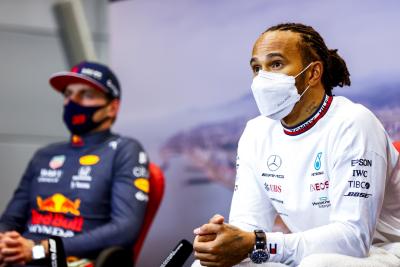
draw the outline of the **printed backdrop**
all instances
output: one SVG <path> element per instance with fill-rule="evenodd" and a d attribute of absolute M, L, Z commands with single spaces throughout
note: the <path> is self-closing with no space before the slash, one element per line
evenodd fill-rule
<path fill-rule="evenodd" d="M 340 54 L 346 61 L 351 74 L 352 86 L 333 90 L 336 95 L 343 95 L 370 108 L 382 122 L 393 139 L 400 139 L 400 53 L 398 47 L 400 37 L 398 33 L 400 2 L 393 0 L 383 2 L 359 0 L 351 1 L 297 1 L 239 0 L 235 1 L 183 0 L 137 0 L 116 2 L 111 5 L 110 27 L 111 37 L 111 64 L 120 78 L 123 89 L 122 110 L 116 126 L 117 131 L 140 140 L 150 155 L 152 160 L 163 168 L 167 180 L 165 197 L 142 252 L 138 266 L 158 266 L 182 237 L 193 241 L 192 229 L 208 221 L 215 212 L 228 216 L 235 174 L 235 160 L 237 143 L 247 120 L 258 115 L 257 109 L 250 90 L 252 76 L 249 65 L 252 46 L 260 33 L 270 26 L 282 22 L 300 22 L 313 26 L 324 38 L 329 48 L 338 48 Z"/>

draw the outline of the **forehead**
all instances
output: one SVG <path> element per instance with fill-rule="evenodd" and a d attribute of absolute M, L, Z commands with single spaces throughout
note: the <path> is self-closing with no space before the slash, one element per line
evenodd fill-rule
<path fill-rule="evenodd" d="M 66 89 L 70 92 L 78 93 L 80 92 L 89 91 L 95 93 L 102 94 L 100 95 L 105 95 L 102 91 L 98 90 L 87 84 L 83 83 L 72 83 L 68 85 L 67 84 Z"/>
<path fill-rule="evenodd" d="M 289 31 L 271 31 L 262 34 L 257 40 L 254 45 L 252 53 L 252 56 L 258 58 L 263 58 L 269 54 L 274 53 L 278 53 L 289 59 L 293 59 L 300 58 L 300 43 L 301 39 L 300 34 Z"/>

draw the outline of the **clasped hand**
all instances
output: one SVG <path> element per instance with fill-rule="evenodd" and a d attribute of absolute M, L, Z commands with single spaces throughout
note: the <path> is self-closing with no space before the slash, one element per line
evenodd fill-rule
<path fill-rule="evenodd" d="M 195 237 L 194 244 L 195 257 L 200 260 L 201 265 L 212 267 L 229 267 L 239 263 L 248 256 L 249 251 L 251 251 L 254 245 L 254 233 L 243 231 L 236 227 L 226 223 L 224 223 L 224 217 L 217 214 L 212 217 L 209 222 L 194 230 Z"/>
<path fill-rule="evenodd" d="M 22 237 L 19 233 L 14 231 L 9 231 L 11 232 L 0 233 L 0 267 L 7 266 L 13 264 L 21 264 L 23 265 L 28 262 L 32 260 L 32 247 L 34 246 L 34 242 L 32 240 Z"/>

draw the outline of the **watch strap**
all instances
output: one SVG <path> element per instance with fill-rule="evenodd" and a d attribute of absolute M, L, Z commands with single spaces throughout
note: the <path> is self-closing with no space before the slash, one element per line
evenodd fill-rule
<path fill-rule="evenodd" d="M 255 236 L 255 249 L 265 249 L 266 247 L 266 235 L 264 231 L 262 230 L 254 230 Z"/>
<path fill-rule="evenodd" d="M 32 248 L 32 259 L 29 263 L 29 266 L 47 266 L 48 264 L 48 259 L 46 256 L 45 248 L 44 247 L 41 243 L 40 240 L 39 242 L 35 242 L 34 246 Z"/>
<path fill-rule="evenodd" d="M 270 257 L 270 253 L 266 247 L 266 235 L 264 231 L 262 230 L 254 230 L 255 237 L 255 241 L 253 250 L 250 254 L 249 257 L 253 263 L 257 264 L 261 264 L 268 261 Z"/>

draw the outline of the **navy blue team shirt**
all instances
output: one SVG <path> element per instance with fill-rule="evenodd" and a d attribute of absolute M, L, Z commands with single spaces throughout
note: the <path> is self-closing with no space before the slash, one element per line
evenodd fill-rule
<path fill-rule="evenodd" d="M 139 142 L 130 138 L 122 137 L 107 130 L 87 135 L 81 138 L 73 137 L 71 142 L 58 143 L 50 145 L 37 151 L 31 160 L 13 196 L 0 220 L 0 232 L 15 230 L 21 233 L 26 237 L 35 240 L 45 239 L 48 235 L 54 235 L 62 237 L 67 256 L 72 256 L 94 258 L 102 249 L 112 246 L 122 246 L 128 248 L 133 245 L 141 228 L 148 199 L 149 185 L 148 181 L 149 175 L 148 169 L 149 159 Z"/>

